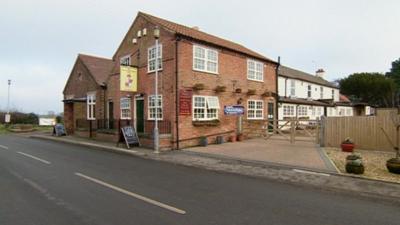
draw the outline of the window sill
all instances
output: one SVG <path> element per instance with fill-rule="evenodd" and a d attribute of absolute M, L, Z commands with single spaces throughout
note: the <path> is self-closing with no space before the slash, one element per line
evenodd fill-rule
<path fill-rule="evenodd" d="M 217 119 L 213 119 L 215 120 L 200 120 L 192 121 L 193 126 L 199 127 L 206 126 L 218 126 L 220 123 L 221 122 Z"/>
<path fill-rule="evenodd" d="M 156 70 L 151 70 L 153 71 L 147 71 L 147 74 L 151 74 L 156 72 Z M 162 72 L 163 70 L 164 69 L 159 69 L 158 72 Z"/>
<path fill-rule="evenodd" d="M 247 78 L 248 81 L 252 81 L 262 83 L 264 83 L 264 80 L 259 80 Z"/>
<path fill-rule="evenodd" d="M 249 120 L 264 120 L 264 118 L 246 118 Z"/>
<path fill-rule="evenodd" d="M 219 73 L 218 72 L 214 72 L 203 70 L 193 68 L 193 71 L 198 72 L 210 74 L 215 75 L 219 75 Z"/>

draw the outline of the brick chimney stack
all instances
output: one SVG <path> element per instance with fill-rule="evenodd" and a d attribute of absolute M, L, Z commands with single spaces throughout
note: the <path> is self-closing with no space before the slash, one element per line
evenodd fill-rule
<path fill-rule="evenodd" d="M 324 79 L 325 73 L 326 72 L 322 69 L 318 69 L 316 72 L 316 76 Z"/>

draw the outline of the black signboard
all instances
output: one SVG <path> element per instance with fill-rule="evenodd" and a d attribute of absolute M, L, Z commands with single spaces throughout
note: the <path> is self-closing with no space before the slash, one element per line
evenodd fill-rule
<path fill-rule="evenodd" d="M 56 124 L 53 128 L 53 135 L 58 136 L 65 136 L 66 134 L 66 132 L 63 124 Z"/>
<path fill-rule="evenodd" d="M 134 145 L 139 146 L 140 145 L 138 136 L 135 129 L 131 126 L 124 126 L 126 127 L 122 127 L 121 130 L 127 146 L 127 148 L 130 148 L 131 145 Z"/>

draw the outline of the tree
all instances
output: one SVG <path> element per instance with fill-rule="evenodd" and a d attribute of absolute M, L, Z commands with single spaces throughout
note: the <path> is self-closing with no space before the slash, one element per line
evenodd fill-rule
<path fill-rule="evenodd" d="M 386 76 L 389 78 L 393 79 L 396 84 L 397 88 L 395 96 L 396 107 L 400 105 L 400 58 L 396 60 L 392 62 L 392 67 L 389 72 L 386 73 Z"/>
<path fill-rule="evenodd" d="M 339 84 L 341 93 L 349 96 L 350 99 L 355 102 L 362 102 L 382 107 L 394 107 L 395 105 L 396 84 L 394 80 L 380 73 L 354 73 L 345 78 L 339 80 Z"/>

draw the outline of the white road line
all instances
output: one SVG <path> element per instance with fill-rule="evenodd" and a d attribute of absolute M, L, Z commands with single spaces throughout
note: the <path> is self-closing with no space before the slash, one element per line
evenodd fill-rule
<path fill-rule="evenodd" d="M 46 164 L 51 164 L 51 162 L 45 160 L 34 156 L 26 153 L 20 152 L 16 152 L 27 157 L 30 157 L 31 158 L 39 161 Z"/>
<path fill-rule="evenodd" d="M 304 170 L 297 169 L 293 169 L 293 171 L 301 173 L 303 173 L 317 175 L 326 176 L 330 176 L 330 174 L 316 172 Z"/>
<path fill-rule="evenodd" d="M 7 146 L 1 145 L 0 144 L 0 148 L 8 150 L 9 148 Z"/>
<path fill-rule="evenodd" d="M 109 188 L 122 193 L 138 199 L 148 203 L 171 211 L 180 214 L 186 214 L 186 212 L 185 211 L 168 205 L 151 199 L 141 195 L 131 192 L 115 186 L 102 181 L 85 175 L 80 173 L 75 173 L 75 175 L 76 175 L 91 181 L 93 182 Z"/>

